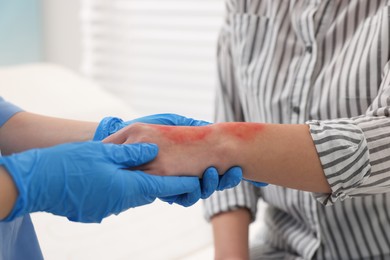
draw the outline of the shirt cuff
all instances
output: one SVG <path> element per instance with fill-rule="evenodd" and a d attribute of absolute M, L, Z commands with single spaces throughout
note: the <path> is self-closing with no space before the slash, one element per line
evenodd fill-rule
<path fill-rule="evenodd" d="M 369 178 L 371 170 L 369 156 L 369 152 L 366 139 L 362 129 L 356 123 L 355 119 L 337 119 L 339 120 L 319 121 L 311 121 L 307 122 L 310 127 L 310 132 L 318 154 L 325 175 L 332 191 L 330 194 L 316 193 L 312 195 L 321 203 L 325 205 L 333 205 L 336 201 L 346 199 L 352 197 L 356 189 L 361 185 Z"/>
<path fill-rule="evenodd" d="M 204 215 L 205 219 L 209 222 L 214 215 L 221 213 L 235 210 L 239 208 L 246 208 L 250 211 L 251 215 L 251 219 L 252 223 L 255 220 L 257 211 L 257 203 L 260 196 L 256 190 L 258 189 L 252 184 L 245 181 L 242 181 L 239 185 L 233 188 L 222 191 L 218 191 L 213 194 L 210 198 L 204 201 Z"/>
<path fill-rule="evenodd" d="M 6 101 L 1 97 L 0 98 L 0 127 L 6 123 L 15 113 L 23 111 L 22 109 Z"/>

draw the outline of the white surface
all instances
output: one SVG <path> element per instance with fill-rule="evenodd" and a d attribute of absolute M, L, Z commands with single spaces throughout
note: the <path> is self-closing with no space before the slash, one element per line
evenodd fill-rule
<path fill-rule="evenodd" d="M 188 208 L 169 205 L 156 200 L 154 204 L 132 209 L 117 216 L 113 216 L 104 220 L 102 224 L 82 224 L 69 222 L 65 219 L 42 213 L 32 215 L 33 219 L 45 257 L 49 259 L 142 259 L 212 259 L 212 251 L 210 231 L 210 226 L 204 223 L 201 214 L 201 204 Z"/>
<path fill-rule="evenodd" d="M 111 95 L 89 80 L 80 76 L 69 70 L 57 65 L 41 63 L 43 64 L 37 64 L 23 65 L 11 67 L 2 67 L 0 70 L 0 94 L 7 100 L 19 106 L 28 111 L 46 115 L 85 120 L 93 120 L 98 121 L 103 117 L 109 115 L 127 118 L 135 117 L 137 113 L 127 104 Z"/>
<path fill-rule="evenodd" d="M 201 203 L 189 208 L 175 207 L 158 201 L 154 204 L 130 210 L 118 216 L 109 217 L 101 224 L 81 224 L 70 222 L 64 218 L 42 213 L 33 214 L 32 216 L 45 258 L 49 260 L 74 259 L 155 259 L 212 259 L 212 247 L 211 228 L 202 218 Z M 103 116 L 114 115 L 129 119 L 134 117 L 136 113 L 131 107 L 107 93 L 91 82 L 59 66 L 48 64 L 33 64 L 19 67 L 0 69 L 0 93 L 6 99 L 22 107 L 26 110 L 47 115 L 86 120 L 100 120 Z"/>

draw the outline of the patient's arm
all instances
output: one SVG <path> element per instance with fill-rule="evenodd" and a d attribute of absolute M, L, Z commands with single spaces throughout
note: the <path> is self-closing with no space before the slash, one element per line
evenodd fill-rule
<path fill-rule="evenodd" d="M 246 123 L 220 123 L 211 125 L 195 127 L 136 124 L 126 127 L 104 140 L 105 142 L 124 143 L 149 142 L 157 144 L 160 149 L 157 159 L 148 164 L 142 166 L 142 170 L 153 174 L 166 175 L 177 175 L 182 174 L 200 176 L 207 167 L 214 166 L 222 173 L 234 165 L 242 167 L 245 178 L 256 181 L 269 183 L 296 189 L 317 192 L 330 192 L 330 188 L 326 180 L 313 142 L 307 125 L 293 125 Z"/>
<path fill-rule="evenodd" d="M 228 260 L 249 259 L 249 225 L 251 221 L 251 217 L 249 211 L 244 208 L 238 208 L 238 209 L 226 212 L 223 212 L 212 217 L 211 221 L 213 229 L 215 257 L 213 258 L 216 260 Z"/>

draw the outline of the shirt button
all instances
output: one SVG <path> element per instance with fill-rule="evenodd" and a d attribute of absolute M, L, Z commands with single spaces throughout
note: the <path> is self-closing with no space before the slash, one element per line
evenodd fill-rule
<path fill-rule="evenodd" d="M 297 106 L 294 106 L 292 109 L 293 112 L 297 114 L 299 114 L 300 110 L 301 109 Z"/>
<path fill-rule="evenodd" d="M 308 53 L 312 53 L 312 46 L 306 46 L 305 49 L 306 52 Z"/>

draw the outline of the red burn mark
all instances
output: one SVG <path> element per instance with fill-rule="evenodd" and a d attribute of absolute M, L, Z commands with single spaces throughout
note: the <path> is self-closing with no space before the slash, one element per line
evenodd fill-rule
<path fill-rule="evenodd" d="M 254 139 L 256 135 L 264 129 L 264 124 L 257 123 L 235 122 L 233 123 L 221 123 L 220 126 L 223 133 L 226 133 L 245 141 L 249 141 Z"/>
<path fill-rule="evenodd" d="M 212 130 L 209 126 L 198 126 L 194 127 L 184 126 L 169 126 L 160 125 L 156 126 L 164 136 L 173 141 L 177 143 L 187 143 L 202 140 L 206 138 L 206 136 L 210 134 Z"/>

